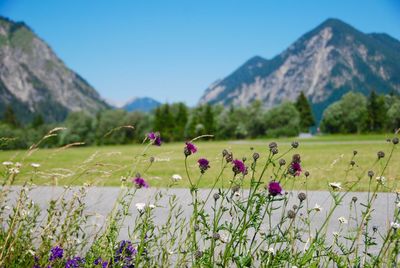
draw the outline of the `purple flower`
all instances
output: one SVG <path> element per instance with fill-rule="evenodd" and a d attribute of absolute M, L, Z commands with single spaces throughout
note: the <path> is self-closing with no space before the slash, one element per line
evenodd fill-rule
<path fill-rule="evenodd" d="M 204 158 L 200 158 L 198 161 L 199 167 L 201 172 L 204 173 L 209 167 L 210 169 L 209 162 L 208 160 Z"/>
<path fill-rule="evenodd" d="M 81 265 L 85 263 L 85 260 L 80 257 L 77 256 L 73 258 L 68 260 L 65 265 L 65 268 L 77 268 L 81 267 Z"/>
<path fill-rule="evenodd" d="M 49 258 L 49 261 L 53 261 L 57 259 L 61 259 L 63 256 L 63 250 L 60 246 L 56 246 L 51 249 L 51 254 Z"/>
<path fill-rule="evenodd" d="M 133 183 L 134 183 L 136 187 L 140 189 L 141 188 L 148 188 L 149 186 L 149 185 L 144 179 L 140 177 L 137 177 L 133 179 Z"/>
<path fill-rule="evenodd" d="M 270 195 L 275 196 L 279 194 L 280 195 L 282 191 L 282 187 L 280 186 L 279 182 L 271 181 L 268 186 L 268 190 Z"/>
<path fill-rule="evenodd" d="M 153 145 L 160 146 L 161 146 L 162 141 L 160 137 L 160 134 L 158 132 L 154 133 L 156 132 L 151 132 L 149 133 L 148 133 L 147 137 L 151 140 Z"/>
<path fill-rule="evenodd" d="M 185 143 L 186 145 L 184 149 L 184 152 L 185 156 L 188 156 L 197 152 L 197 148 L 194 144 L 190 142 L 187 142 Z"/>
<path fill-rule="evenodd" d="M 117 263 L 121 261 L 124 265 L 127 265 L 126 267 L 132 267 L 128 265 L 130 264 L 133 260 L 133 258 L 137 253 L 137 251 L 133 246 L 131 242 L 131 241 L 126 240 L 122 240 L 119 245 L 119 246 L 116 251 L 115 254 L 114 262 Z"/>
<path fill-rule="evenodd" d="M 235 174 L 236 175 L 240 173 L 243 173 L 241 174 L 246 175 L 247 171 L 247 169 L 243 161 L 236 159 L 234 160 L 233 161 L 233 165 L 234 165 L 232 169 Z"/>
<path fill-rule="evenodd" d="M 299 162 L 292 162 L 290 167 L 289 170 L 290 174 L 292 174 L 294 176 L 299 176 L 301 172 L 302 171 L 301 166 Z"/>

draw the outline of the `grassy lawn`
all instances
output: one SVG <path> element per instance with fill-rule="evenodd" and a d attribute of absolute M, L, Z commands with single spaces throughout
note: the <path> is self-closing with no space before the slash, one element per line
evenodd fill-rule
<path fill-rule="evenodd" d="M 147 150 L 145 156 L 137 158 L 146 146 L 136 145 L 92 147 L 71 148 L 62 150 L 58 149 L 40 149 L 28 155 L 26 151 L 0 151 L 0 161 L 22 162 L 21 171 L 17 178 L 17 183 L 22 183 L 26 180 L 32 179 L 37 185 L 81 185 L 86 182 L 97 186 L 118 186 L 122 176 L 133 177 L 135 164 L 138 160 L 138 170 L 149 182 L 152 187 L 160 187 L 169 185 L 172 174 L 180 174 L 183 178 L 177 187 L 188 187 L 188 183 L 184 167 L 183 143 L 164 144 L 160 147 L 152 146 Z M 301 153 L 303 170 L 307 170 L 312 174 L 307 180 L 307 189 L 320 190 L 327 189 L 327 182 L 341 182 L 345 184 L 355 180 L 359 174 L 365 174 L 369 170 L 373 170 L 376 174 L 380 174 L 392 148 L 392 144 L 385 141 L 390 135 L 330 135 L 304 139 L 298 139 L 300 146 L 283 157 L 289 163 L 293 153 Z M 202 178 L 200 182 L 200 187 L 210 187 L 221 168 L 222 149 L 227 149 L 233 152 L 235 158 L 246 157 L 248 166 L 252 160 L 253 151 L 261 154 L 258 171 L 268 155 L 268 143 L 272 140 L 245 140 L 243 141 L 220 141 L 214 142 L 200 141 L 196 142 L 199 151 L 195 154 L 189 157 L 189 167 L 193 178 L 197 178 L 200 173 L 197 167 L 197 158 L 204 157 L 210 160 L 211 167 Z M 387 180 L 388 191 L 398 187 L 400 172 L 400 149 L 396 147 L 391 161 L 384 174 Z M 305 177 L 301 176 L 290 180 L 287 188 L 305 189 Z M 280 154 L 288 150 L 292 139 L 277 139 Z M 349 166 L 349 162 L 353 154 L 353 150 L 357 150 L 356 163 L 346 180 L 345 171 Z M 226 186 L 233 175 L 230 167 L 224 171 L 222 183 Z M 364 175 L 363 179 L 355 190 L 368 190 L 368 177 Z M 380 149 L 387 154 L 384 159 L 376 163 L 376 154 Z M 156 160 L 146 172 L 150 156 L 154 156 Z M 41 163 L 36 173 L 29 163 Z M 266 180 L 272 174 L 272 170 L 268 170 Z"/>

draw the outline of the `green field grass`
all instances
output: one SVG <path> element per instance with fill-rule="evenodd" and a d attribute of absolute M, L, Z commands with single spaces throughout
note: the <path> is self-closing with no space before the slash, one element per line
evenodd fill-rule
<path fill-rule="evenodd" d="M 66 149 L 40 149 L 30 154 L 25 151 L 0 151 L 0 161 L 10 161 L 23 163 L 16 181 L 20 184 L 31 178 L 36 185 L 81 185 L 85 183 L 100 186 L 118 186 L 122 177 L 133 177 L 134 167 L 138 160 L 138 170 L 143 177 L 147 179 L 152 187 L 161 187 L 166 186 L 170 183 L 172 174 L 179 174 L 184 178 L 174 187 L 188 187 L 188 182 L 185 174 L 183 148 L 185 143 L 164 144 L 160 147 L 150 146 L 143 157 L 139 157 L 146 145 L 134 145 L 72 148 Z M 373 170 L 376 174 L 380 174 L 393 145 L 385 140 L 392 135 L 330 135 L 304 139 L 299 139 L 300 145 L 298 149 L 290 151 L 284 158 L 289 163 L 293 153 L 301 153 L 303 170 L 307 170 L 312 174 L 307 180 L 307 187 L 311 190 L 322 190 L 327 189 L 327 182 L 341 182 L 345 184 L 356 180 L 358 175 L 365 174 L 364 178 L 355 189 L 360 191 L 368 190 L 368 179 L 365 173 L 369 170 Z M 200 173 L 197 167 L 197 158 L 204 157 L 210 160 L 211 167 L 202 178 L 200 182 L 200 187 L 211 187 L 221 167 L 222 150 L 227 149 L 233 152 L 234 158 L 248 158 L 247 164 L 251 163 L 253 151 L 262 155 L 258 164 L 262 165 L 268 155 L 268 143 L 272 140 L 245 140 L 243 141 L 200 141 L 196 142 L 199 151 L 195 154 L 189 157 L 189 166 L 192 177 L 197 178 Z M 400 154 L 398 148 L 395 148 L 391 161 L 384 174 L 387 181 L 387 191 L 396 188 L 400 180 Z M 281 154 L 291 148 L 290 143 L 293 139 L 276 139 Z M 300 176 L 290 181 L 290 186 L 299 189 L 305 188 L 305 176 Z M 358 154 L 355 158 L 356 164 L 346 180 L 344 171 L 349 168 L 349 162 L 353 154 L 353 150 L 357 150 Z M 232 176 L 231 168 L 227 168 L 223 174 L 222 184 L 227 185 Z M 380 149 L 387 154 L 384 159 L 376 163 L 376 154 Z M 35 172 L 29 163 L 40 163 L 40 168 Z M 155 161 L 147 171 L 150 156 L 155 157 Z M 272 174 L 270 169 L 268 174 Z M 268 180 L 269 176 L 264 177 Z"/>

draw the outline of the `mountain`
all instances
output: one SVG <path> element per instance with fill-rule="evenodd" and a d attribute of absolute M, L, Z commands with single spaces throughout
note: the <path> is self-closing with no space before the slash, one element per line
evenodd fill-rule
<path fill-rule="evenodd" d="M 161 105 L 161 103 L 151 98 L 147 97 L 142 97 L 144 98 L 134 98 L 125 104 L 122 108 L 123 109 L 127 111 L 136 111 L 149 112 Z"/>
<path fill-rule="evenodd" d="M 29 122 L 35 114 L 40 114 L 44 117 L 46 121 L 58 121 L 63 120 L 70 111 L 79 111 L 83 110 L 93 114 L 99 110 L 108 108 L 108 105 L 102 100 L 100 96 L 91 85 L 80 76 L 71 70 L 61 61 L 47 44 L 42 40 L 25 24 L 21 22 L 14 22 L 4 17 L 0 17 L 0 118 L 3 113 L 7 105 L 11 105 L 15 111 L 19 119 L 24 122 Z"/>
<path fill-rule="evenodd" d="M 287 100 L 294 101 L 302 90 L 311 102 L 317 121 L 321 119 L 323 110 L 330 104 L 339 99 L 342 95 L 351 90 L 368 94 L 372 89 L 380 93 L 400 92 L 400 42 L 386 34 L 376 33 L 366 34 L 337 19 L 328 19 L 311 31 L 305 34 L 280 54 L 271 59 L 267 59 L 257 56 L 252 58 L 227 77 L 214 83 L 207 88 L 199 103 L 222 104 L 226 106 L 233 105 L 245 106 L 256 100 L 261 100 L 266 109 Z"/>

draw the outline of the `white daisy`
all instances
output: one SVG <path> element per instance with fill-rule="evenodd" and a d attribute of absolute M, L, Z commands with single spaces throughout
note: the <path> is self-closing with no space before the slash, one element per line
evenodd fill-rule
<path fill-rule="evenodd" d="M 177 181 L 183 180 L 182 179 L 182 177 L 178 174 L 173 174 L 171 178 L 172 178 L 172 180 L 176 182 Z"/>
<path fill-rule="evenodd" d="M 316 203 L 314 207 L 314 210 L 318 212 L 323 210 L 323 208 L 319 205 Z"/>

